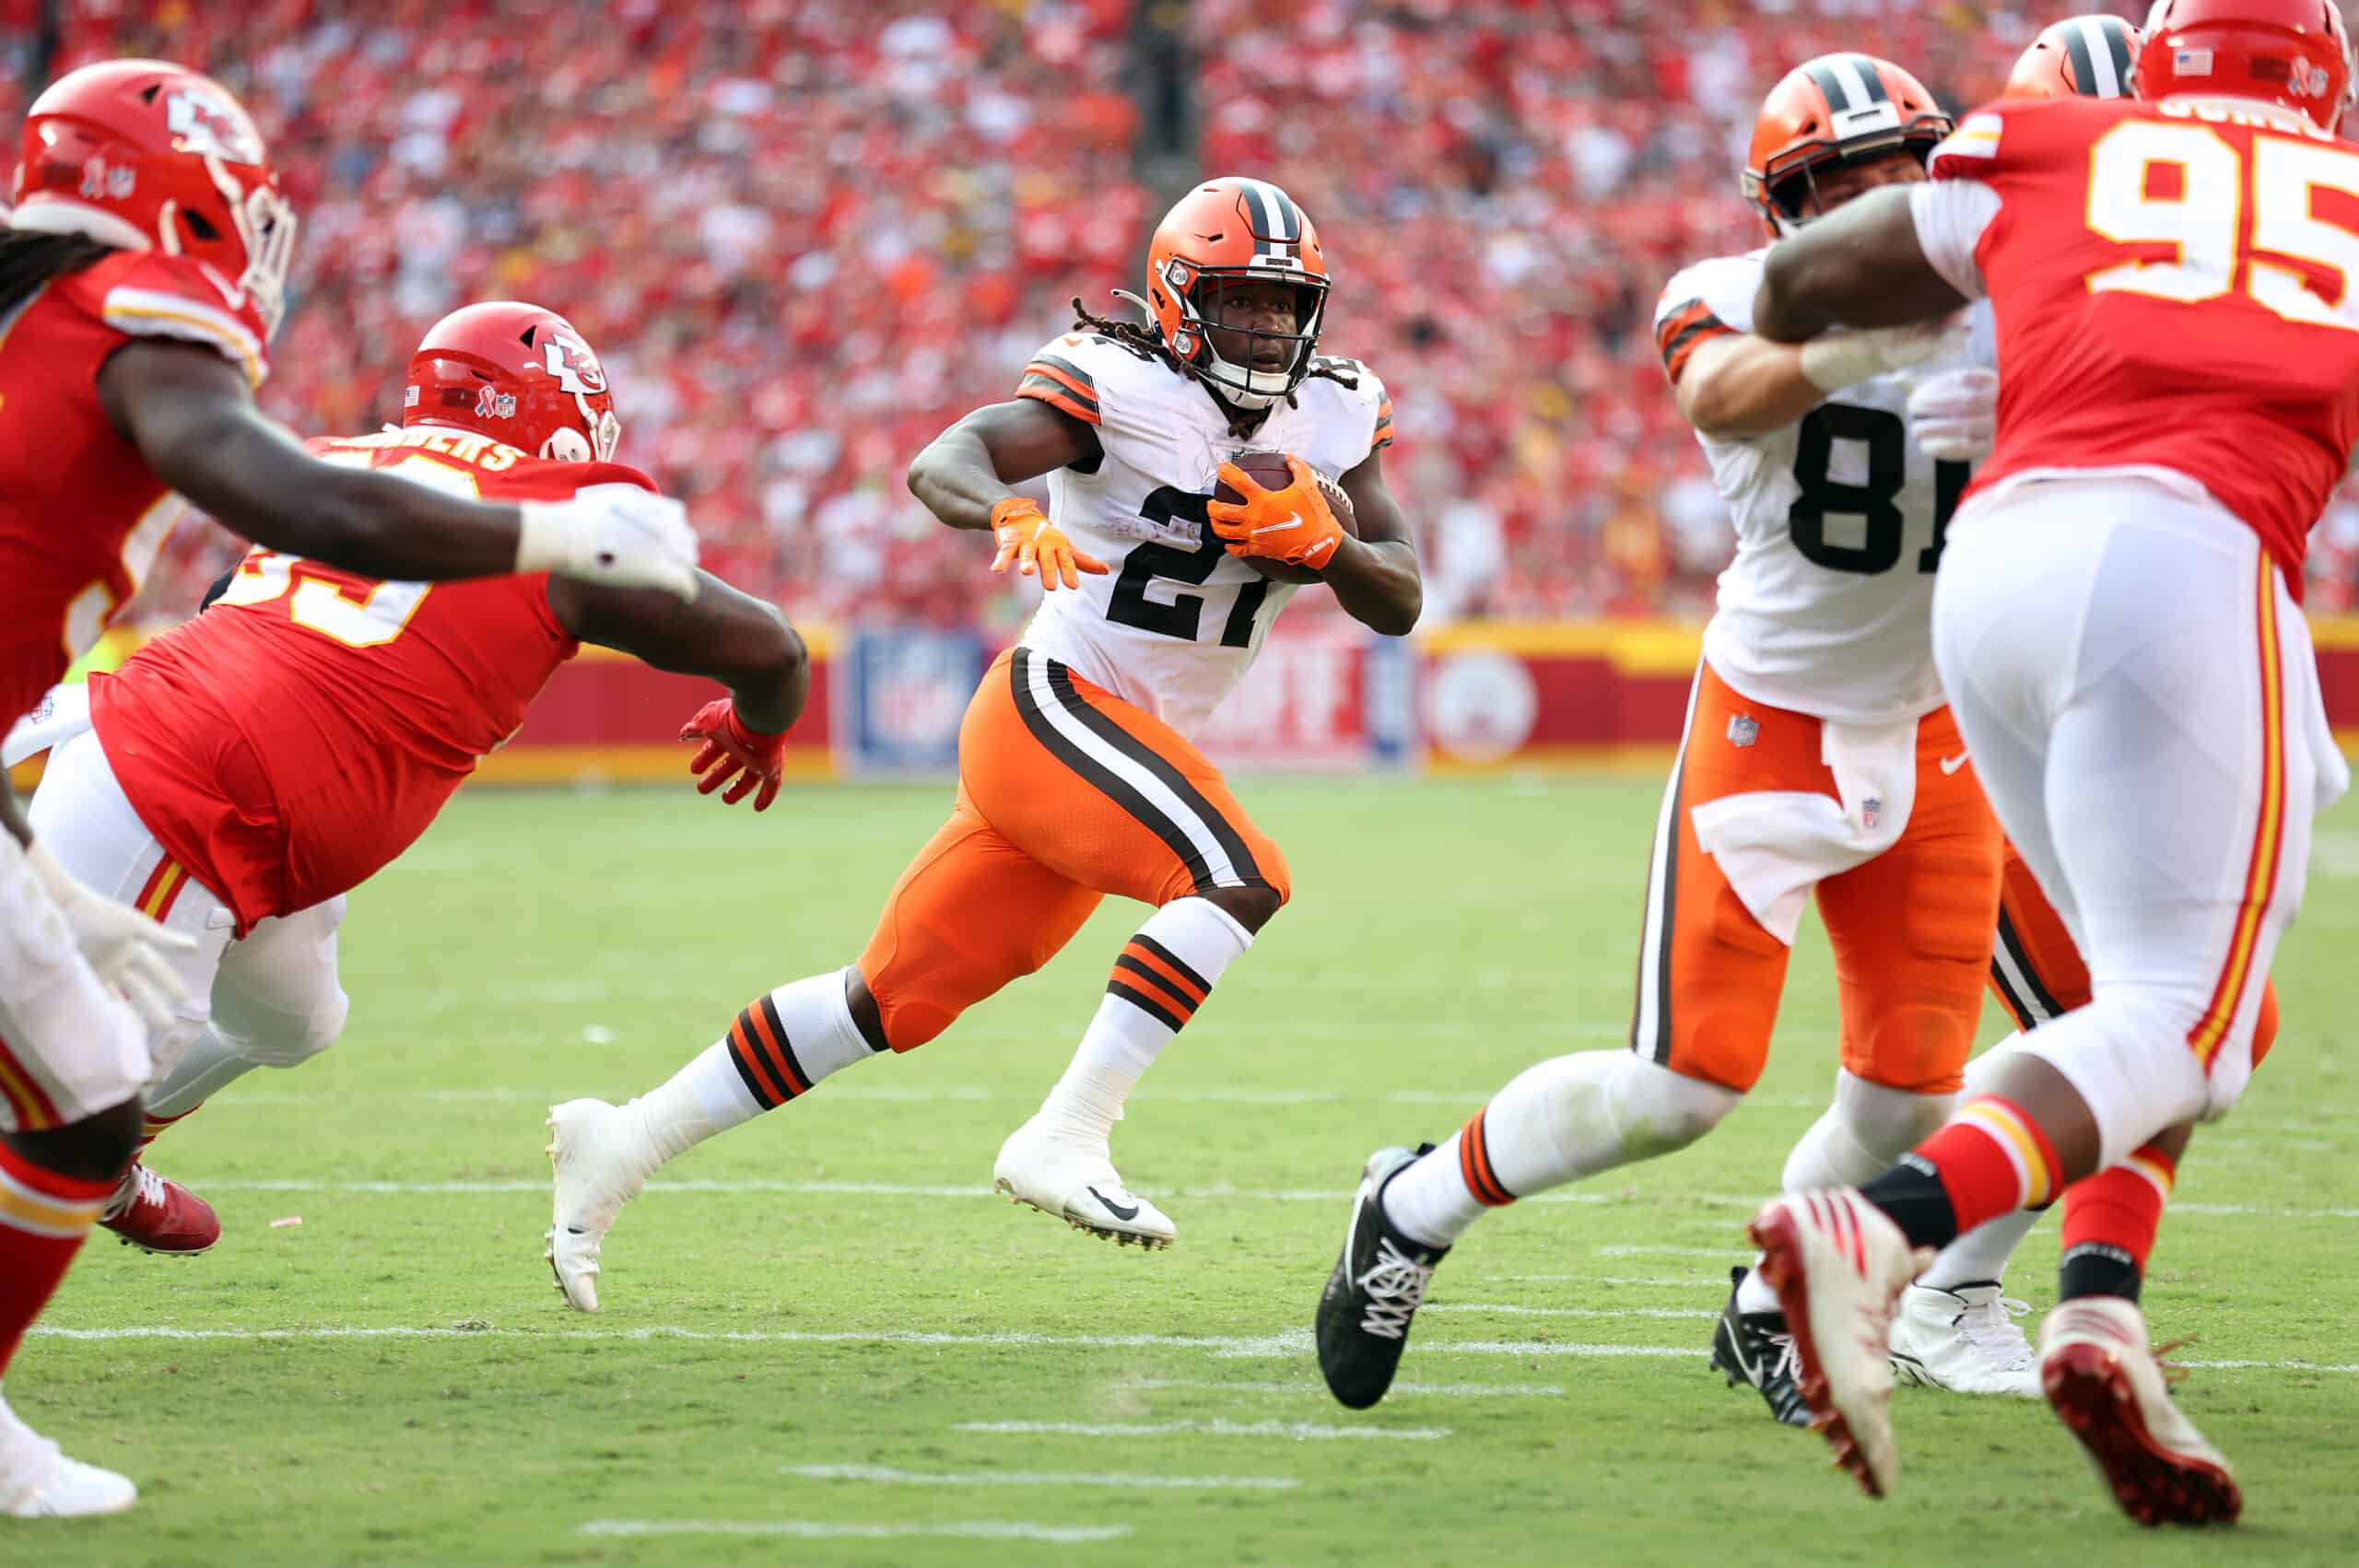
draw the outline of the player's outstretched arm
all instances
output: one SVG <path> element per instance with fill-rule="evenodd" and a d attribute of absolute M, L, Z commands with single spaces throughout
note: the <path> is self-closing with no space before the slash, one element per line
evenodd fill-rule
<path fill-rule="evenodd" d="M 564 627 L 581 640 L 627 652 L 659 670 L 706 676 L 729 687 L 734 710 L 745 729 L 766 735 L 782 734 L 799 719 L 808 699 L 810 674 L 808 652 L 801 638 L 777 609 L 702 571 L 696 574 L 697 597 L 687 602 L 657 591 L 617 589 L 552 576 L 546 589 L 551 609 Z"/>
<path fill-rule="evenodd" d="M 393 474 L 321 462 L 254 405 L 245 375 L 209 349 L 159 339 L 118 348 L 99 372 L 97 386 L 105 412 L 160 480 L 236 532 L 262 545 L 379 579 L 440 580 L 548 569 L 622 585 L 663 588 L 684 596 L 695 593 L 695 541 L 677 505 L 642 491 L 613 500 L 491 505 L 467 500 Z"/>
<path fill-rule="evenodd" d="M 907 481 L 911 492 L 947 527 L 979 531 L 994 527 L 993 509 L 1009 497 L 1014 485 L 1065 466 L 1090 467 L 1103 451 L 1092 427 L 1036 399 L 1020 398 L 976 409 L 945 430 L 919 453 L 908 469 Z"/>
<path fill-rule="evenodd" d="M 1409 521 L 1386 484 L 1379 449 L 1341 477 L 1339 484 L 1350 499 L 1358 536 L 1344 535 L 1321 575 L 1347 613 L 1382 636 L 1405 636 L 1414 628 L 1422 610 L 1422 583 Z"/>
<path fill-rule="evenodd" d="M 1682 416 L 1702 435 L 1722 440 L 1740 440 L 1768 434 L 1792 426 L 1837 389 L 1821 386 L 1805 372 L 1801 346 L 1737 332 L 1696 345 L 1680 366 L 1673 393 Z"/>
<path fill-rule="evenodd" d="M 1778 343 L 1801 343 L 1819 336 L 1834 327 L 1886 328 L 1934 322 L 1956 311 L 1967 301 L 1927 260 L 1919 240 L 1908 186 L 1895 186 L 1866 193 L 1777 243 L 1768 252 L 1754 309 L 1754 331 Z"/>

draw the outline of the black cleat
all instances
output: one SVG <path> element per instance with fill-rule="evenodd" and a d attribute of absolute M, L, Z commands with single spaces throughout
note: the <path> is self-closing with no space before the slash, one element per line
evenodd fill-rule
<path fill-rule="evenodd" d="M 1709 1364 L 1726 1374 L 1729 1387 L 1741 1382 L 1759 1391 L 1775 1420 L 1784 1424 L 1808 1428 L 1812 1415 L 1797 1381 L 1799 1363 L 1782 1310 L 1744 1314 L 1738 1309 L 1736 1290 L 1749 1271 L 1742 1267 L 1732 1269 L 1731 1296 L 1714 1329 Z"/>
<path fill-rule="evenodd" d="M 1331 1392 L 1346 1408 L 1366 1409 L 1378 1404 L 1392 1383 L 1413 1316 L 1424 1300 L 1434 1269 L 1449 1249 L 1425 1246 L 1396 1231 L 1383 1214 L 1379 1197 L 1388 1180 L 1434 1146 L 1426 1143 L 1414 1152 L 1398 1146 L 1379 1150 L 1368 1158 L 1356 1193 L 1343 1250 L 1319 1301 L 1315 1327 L 1319 1361 Z"/>

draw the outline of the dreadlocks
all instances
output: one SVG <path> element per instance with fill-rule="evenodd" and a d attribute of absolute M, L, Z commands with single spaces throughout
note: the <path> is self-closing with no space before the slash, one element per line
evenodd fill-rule
<path fill-rule="evenodd" d="M 82 270 L 112 252 L 116 249 L 82 235 L 21 231 L 0 231 L 0 318 L 11 313 L 44 286 L 58 278 Z"/>
<path fill-rule="evenodd" d="M 1143 358 L 1158 360 L 1175 371 L 1186 375 L 1191 372 L 1169 349 L 1159 333 L 1140 323 L 1098 316 L 1087 310 L 1077 295 L 1069 301 L 1075 314 L 1075 329 L 1101 334 Z M 1314 357 L 1305 379 L 1329 379 L 1350 390 L 1357 390 L 1358 379 L 1337 361 Z M 1285 398 L 1289 406 L 1295 405 L 1292 392 Z"/>

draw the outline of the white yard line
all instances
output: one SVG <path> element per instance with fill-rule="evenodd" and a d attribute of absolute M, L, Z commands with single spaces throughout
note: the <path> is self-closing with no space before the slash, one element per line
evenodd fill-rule
<path fill-rule="evenodd" d="M 1438 1303 L 1426 1305 L 1422 1311 L 1434 1314 L 1473 1313 L 1530 1316 L 1599 1319 L 1713 1319 L 1721 1316 L 1718 1311 L 1696 1309 L 1645 1308 L 1588 1308 L 1541 1306 L 1512 1304 L 1485 1304 Z"/>
<path fill-rule="evenodd" d="M 1226 1381 L 1215 1379 L 1148 1378 L 1121 1381 L 1111 1386 L 1118 1392 L 1149 1392 L 1169 1390 L 1204 1390 L 1228 1393 L 1314 1396 L 1322 1400 L 1330 1396 L 1322 1384 L 1310 1381 Z M 1390 1386 L 1388 1398 L 1410 1395 L 1477 1398 L 1564 1397 L 1568 1391 L 1564 1386 L 1534 1384 L 1449 1384 L 1401 1381 Z"/>
<path fill-rule="evenodd" d="M 1393 1440 L 1435 1441 L 1449 1437 L 1451 1429 L 1439 1427 L 1337 1426 L 1313 1422 L 1268 1421 L 1244 1422 L 1215 1419 L 1145 1422 L 1086 1422 L 1016 1421 L 972 1422 L 955 1424 L 953 1432 L 1017 1435 L 1065 1435 L 1098 1438 L 1151 1437 L 1193 1435 L 1237 1438 L 1279 1438 L 1290 1440 Z"/>
<path fill-rule="evenodd" d="M 1057 1526 L 1025 1522 L 958 1522 L 881 1524 L 831 1523 L 805 1520 L 685 1520 L 598 1519 L 577 1526 L 577 1534 L 596 1537 L 674 1537 L 695 1536 L 770 1537 L 804 1539 L 887 1539 L 921 1538 L 1007 1540 L 1056 1544 L 1083 1544 L 1116 1540 L 1132 1535 L 1135 1527 L 1126 1525 Z"/>
<path fill-rule="evenodd" d="M 1479 1280 L 1484 1283 L 1571 1282 L 1608 1286 L 1725 1290 L 1729 1284 L 1725 1277 L 1694 1276 L 1622 1276 L 1571 1273 L 1485 1275 Z"/>
<path fill-rule="evenodd" d="M 1109 1488 L 1133 1490 L 1277 1491 L 1296 1489 L 1301 1484 L 1297 1478 L 1262 1476 L 1201 1476 L 1085 1472 L 989 1471 L 973 1472 L 916 1471 L 876 1466 L 816 1464 L 781 1466 L 781 1473 L 804 1480 L 926 1487 Z"/>

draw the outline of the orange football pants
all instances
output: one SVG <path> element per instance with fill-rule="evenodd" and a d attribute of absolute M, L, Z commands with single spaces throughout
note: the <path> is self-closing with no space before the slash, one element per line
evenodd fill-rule
<path fill-rule="evenodd" d="M 1945 707 L 1919 721 L 1917 798 L 1901 839 L 1883 855 L 1817 883 L 1816 903 L 1834 954 L 1841 1015 L 1841 1064 L 1872 1083 L 1915 1094 L 1956 1091 L 1977 1032 L 1999 899 L 2002 837 L 1969 767 L 1942 768 L 1966 750 Z M 1706 664 L 1698 672 L 1687 736 L 1669 788 L 1667 832 L 1655 855 L 1639 967 L 1640 1003 L 1634 1017 L 1632 1048 L 1678 1072 L 1740 1091 L 1750 1090 L 1764 1068 L 1790 950 L 1755 920 L 1711 858 L 1702 851 L 1688 812 L 1696 804 L 1733 794 L 1769 790 L 1838 794 L 1821 755 L 1821 720 L 1743 699 Z"/>
<path fill-rule="evenodd" d="M 950 817 L 899 876 L 859 965 L 894 1050 L 910 1050 L 938 1035 L 967 1009 L 1059 953 L 1108 893 L 1156 906 L 1224 887 L 1268 888 L 1283 902 L 1291 891 L 1287 870 L 1278 848 L 1252 825 L 1214 764 L 1168 725 L 1032 649 L 1003 652 L 987 673 L 965 715 L 959 736 L 959 782 Z"/>
<path fill-rule="evenodd" d="M 2083 961 L 2060 918 L 2011 842 L 2005 846 L 1999 924 L 1989 971 L 1990 990 L 2021 1030 L 2027 1032 L 2039 1024 L 2088 1004 L 2092 997 L 2091 980 Z M 2272 980 L 2266 986 L 2257 1018 L 2252 1050 L 2252 1062 L 2257 1068 L 2271 1047 L 2279 1026 L 2279 1009 Z"/>

